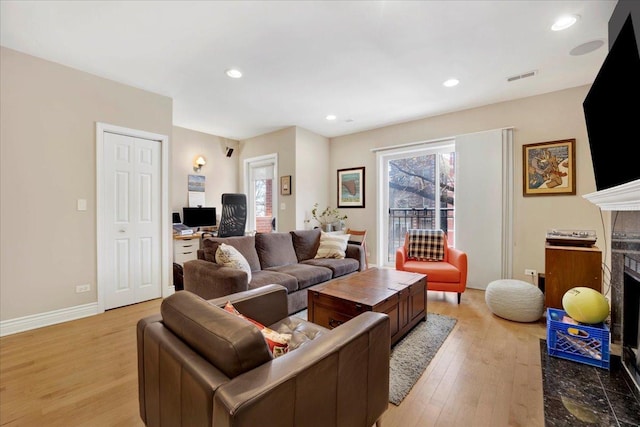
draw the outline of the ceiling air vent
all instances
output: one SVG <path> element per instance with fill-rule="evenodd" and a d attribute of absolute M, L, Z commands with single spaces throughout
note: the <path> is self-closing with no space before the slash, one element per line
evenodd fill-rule
<path fill-rule="evenodd" d="M 537 75 L 537 70 L 533 70 L 519 75 L 512 76 L 507 78 L 507 81 L 510 82 L 518 80 L 525 78 L 532 77 L 536 75 Z"/>

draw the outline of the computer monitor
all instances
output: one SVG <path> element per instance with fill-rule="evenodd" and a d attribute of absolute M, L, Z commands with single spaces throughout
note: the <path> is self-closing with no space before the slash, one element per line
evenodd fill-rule
<path fill-rule="evenodd" d="M 216 225 L 216 207 L 199 207 L 195 208 L 189 207 L 183 207 L 183 222 L 186 226 L 193 227 L 207 227 Z"/>

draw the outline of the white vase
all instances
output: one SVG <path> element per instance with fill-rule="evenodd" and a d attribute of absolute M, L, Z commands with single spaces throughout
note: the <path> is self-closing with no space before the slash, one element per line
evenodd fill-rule
<path fill-rule="evenodd" d="M 328 223 L 326 224 L 322 224 L 322 230 L 326 232 L 331 232 L 332 230 L 332 224 Z"/>

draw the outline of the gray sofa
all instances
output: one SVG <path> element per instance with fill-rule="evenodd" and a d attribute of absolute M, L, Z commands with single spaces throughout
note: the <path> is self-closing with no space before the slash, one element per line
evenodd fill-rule
<path fill-rule="evenodd" d="M 314 259 L 320 243 L 321 230 L 315 229 L 276 233 L 258 233 L 254 236 L 229 237 L 225 238 L 211 237 L 204 237 L 201 248 L 198 252 L 198 259 L 184 262 L 184 289 L 200 296 L 205 299 L 211 299 L 272 284 L 279 284 L 287 289 L 288 306 L 290 315 L 307 307 L 307 288 L 329 280 L 363 270 L 365 266 L 365 254 L 362 246 L 355 244 L 347 244 L 345 259 Z M 251 269 L 251 281 L 249 282 L 247 273 L 241 270 L 223 266 L 215 263 L 215 254 L 218 247 L 222 242 L 235 247 L 247 260 Z"/>

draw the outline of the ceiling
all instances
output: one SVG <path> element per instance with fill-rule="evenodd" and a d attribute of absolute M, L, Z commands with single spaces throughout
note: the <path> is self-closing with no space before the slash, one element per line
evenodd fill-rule
<path fill-rule="evenodd" d="M 607 53 L 607 24 L 617 1 L 505 1 L 48 1 L 0 1 L 0 45 L 172 98 L 174 125 L 233 139 L 244 139 L 291 126 L 299 126 L 328 138 L 470 108 L 592 83 Z M 556 32 L 549 30 L 556 17 L 568 13 L 580 15 L 579 21 L 567 30 Z M 583 55 L 569 55 L 576 46 L 595 40 L 605 41 L 603 47 Z M 239 80 L 226 77 L 225 70 L 235 67 L 245 74 Z M 536 76 L 508 82 L 506 78 L 536 70 Z M 448 89 L 441 84 L 451 76 L 460 80 L 460 85 Z M 338 116 L 333 122 L 324 119 L 329 113 Z"/>

